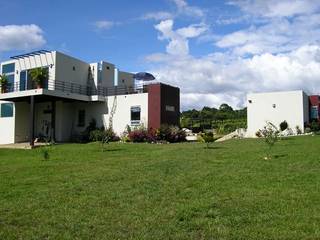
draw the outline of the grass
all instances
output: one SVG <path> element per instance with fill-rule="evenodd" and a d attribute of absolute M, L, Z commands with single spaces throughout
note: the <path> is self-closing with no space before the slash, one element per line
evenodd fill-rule
<path fill-rule="evenodd" d="M 320 191 L 320 137 L 316 136 L 290 138 L 277 143 L 273 150 L 273 159 L 264 161 L 266 145 L 262 140 L 236 140 L 212 144 L 211 149 L 206 149 L 204 144 L 175 144 L 163 145 L 141 144 L 109 144 L 103 153 L 99 143 L 81 145 L 77 144 L 56 145 L 49 150 L 50 157 L 45 161 L 41 149 L 29 150 L 0 150 L 0 239 L 247 239 L 320 239 Z"/>

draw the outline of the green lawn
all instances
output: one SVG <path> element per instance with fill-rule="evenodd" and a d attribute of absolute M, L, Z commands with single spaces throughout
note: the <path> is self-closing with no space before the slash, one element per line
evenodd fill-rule
<path fill-rule="evenodd" d="M 220 143 L 214 143 L 212 149 L 204 149 L 205 144 L 193 143 L 160 145 L 144 144 L 110 144 L 103 153 L 99 144 L 70 144 L 54 146 L 50 151 L 50 159 L 46 161 L 42 160 L 41 150 L 0 150 L 0 239 L 174 239 L 320 239 L 320 136 L 291 138 L 280 142 L 274 147 L 272 160 L 264 160 L 266 146 L 262 140 L 236 140 Z"/>

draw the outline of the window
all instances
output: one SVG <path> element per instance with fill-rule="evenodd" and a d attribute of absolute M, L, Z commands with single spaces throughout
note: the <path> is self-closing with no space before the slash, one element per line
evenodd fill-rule
<path fill-rule="evenodd" d="M 13 117 L 13 104 L 11 103 L 4 103 L 2 104 L 1 105 L 1 115 L 0 117 L 4 118 L 9 117 Z"/>
<path fill-rule="evenodd" d="M 73 71 L 77 70 L 76 69 L 74 65 L 73 67 Z"/>
<path fill-rule="evenodd" d="M 8 92 L 13 92 L 14 90 L 14 86 L 15 70 L 15 64 L 13 63 L 9 64 L 2 65 L 2 74 L 6 74 L 6 75 L 8 79 L 7 93 Z"/>
<path fill-rule="evenodd" d="M 248 101 L 251 105 L 252 101 L 252 100 L 248 100 Z"/>
<path fill-rule="evenodd" d="M 318 111 L 318 106 L 312 106 L 311 108 L 310 115 L 311 119 L 318 119 L 318 114 L 319 116 Z"/>
<path fill-rule="evenodd" d="M 15 63 L 10 63 L 12 64 L 7 64 L 2 66 L 2 74 L 13 73 L 15 72 Z"/>
<path fill-rule="evenodd" d="M 78 115 L 78 127 L 84 127 L 85 125 L 85 110 L 79 110 Z"/>
<path fill-rule="evenodd" d="M 131 123 L 132 125 L 136 125 L 140 124 L 141 116 L 141 107 L 139 106 L 134 106 L 132 107 L 131 108 Z"/>
<path fill-rule="evenodd" d="M 165 107 L 166 111 L 173 112 L 175 112 L 175 107 L 173 106 L 166 105 Z"/>

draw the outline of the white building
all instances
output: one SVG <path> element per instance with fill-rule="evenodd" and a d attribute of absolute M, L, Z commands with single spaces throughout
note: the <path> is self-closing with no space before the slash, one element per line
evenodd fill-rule
<path fill-rule="evenodd" d="M 120 135 L 125 130 L 127 125 L 134 127 L 141 125 L 151 128 L 158 128 L 162 123 L 179 125 L 180 101 L 180 93 L 178 88 L 159 83 L 136 86 L 133 74 L 117 70 L 113 64 L 107 62 L 87 63 L 59 52 L 43 50 L 12 57 L 9 61 L 1 62 L 1 74 L 5 74 L 9 81 L 8 85 L 0 91 L 0 144 L 16 143 L 29 141 L 32 145 L 35 138 L 40 137 L 52 138 L 59 142 L 70 141 L 82 133 L 93 119 L 97 122 L 97 127 L 107 128 L 111 125 L 115 132 Z M 30 70 L 35 68 L 43 68 L 47 70 L 48 77 L 41 86 L 35 84 L 30 77 Z"/>
<path fill-rule="evenodd" d="M 272 123 L 279 128 L 280 122 L 286 121 L 291 129 L 295 132 L 297 125 L 304 133 L 305 124 L 309 122 L 309 99 L 307 94 L 302 91 L 289 91 L 285 92 L 256 93 L 247 94 L 247 126 L 248 124 L 247 133 L 248 137 L 255 137 L 256 132 L 260 129 L 263 129 L 267 122 L 271 122 Z"/>

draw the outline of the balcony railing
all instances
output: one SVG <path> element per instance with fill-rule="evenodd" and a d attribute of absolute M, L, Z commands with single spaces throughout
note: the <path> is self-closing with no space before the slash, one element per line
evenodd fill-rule
<path fill-rule="evenodd" d="M 55 80 L 49 80 L 39 89 L 44 89 L 52 91 L 57 91 L 82 95 L 91 96 L 95 95 L 102 96 L 106 96 L 123 95 L 130 94 L 143 93 L 147 92 L 147 85 L 137 85 L 134 87 L 121 86 L 111 87 L 100 87 L 102 86 L 97 87 L 93 86 L 83 85 L 77 83 L 73 83 Z M 1 91 L 1 93 L 18 92 L 35 89 L 39 88 L 32 83 L 28 82 L 27 87 L 25 84 L 21 85 L 18 81 L 16 83 L 8 85 L 5 91 Z"/>

